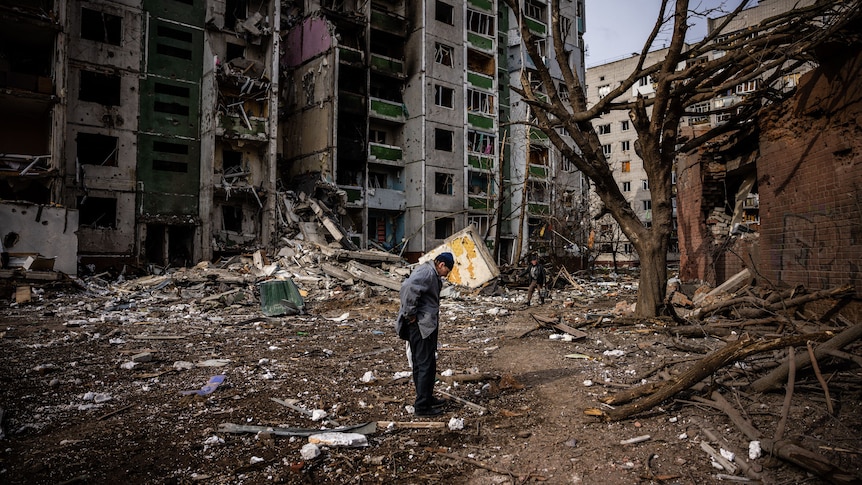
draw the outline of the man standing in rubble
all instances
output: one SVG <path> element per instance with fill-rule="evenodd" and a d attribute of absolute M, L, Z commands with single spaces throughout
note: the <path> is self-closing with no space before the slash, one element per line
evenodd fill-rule
<path fill-rule="evenodd" d="M 539 292 L 539 303 L 543 305 L 545 296 L 544 289 L 546 274 L 544 267 L 539 261 L 538 255 L 534 253 L 530 255 L 530 264 L 526 270 L 522 273 L 522 276 L 528 274 L 530 282 L 526 297 L 526 305 L 530 306 L 533 294 L 538 286 Z"/>
<path fill-rule="evenodd" d="M 430 261 L 418 266 L 402 284 L 400 292 L 400 309 L 394 326 L 400 338 L 408 341 L 411 353 L 413 381 L 416 389 L 416 396 L 413 413 L 417 416 L 433 416 L 441 414 L 447 401 L 433 396 L 433 389 L 436 377 L 436 358 L 439 324 L 439 296 L 443 285 L 442 278 L 446 278 L 454 266 L 454 258 L 451 252 L 443 252 Z"/>

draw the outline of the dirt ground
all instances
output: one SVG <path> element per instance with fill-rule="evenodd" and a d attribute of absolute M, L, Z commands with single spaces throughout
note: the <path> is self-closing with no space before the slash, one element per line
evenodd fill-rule
<path fill-rule="evenodd" d="M 722 413 L 695 402 L 692 391 L 632 419 L 608 424 L 583 413 L 589 407 L 601 407 L 597 398 L 657 377 L 658 369 L 677 374 L 703 355 L 724 345 L 719 339 L 674 337 L 660 322 L 618 324 L 610 312 L 620 301 L 635 302 L 635 287 L 629 282 L 586 282 L 592 291 L 554 290 L 545 305 L 524 306 L 522 290 L 505 288 L 503 296 L 481 296 L 461 289 L 443 301 L 437 389 L 487 409 L 485 413 L 456 401 L 438 418 L 414 418 L 406 407 L 412 404 L 413 389 L 403 343 L 391 326 L 399 305 L 396 291 L 361 286 L 308 289 L 306 315 L 264 318 L 253 285 L 243 288 L 246 298 L 205 298 L 231 288 L 221 285 L 174 285 L 114 291 L 108 287 L 43 289 L 26 305 L 3 303 L 0 309 L 0 403 L 4 438 L 0 440 L 0 482 L 10 484 L 131 483 L 464 483 L 468 484 L 553 483 L 616 484 L 649 483 L 684 484 L 716 483 L 732 474 L 713 465 L 701 443 L 732 452 L 750 462 L 765 483 L 826 483 L 795 466 L 768 456 L 748 460 L 749 441 Z M 824 394 L 813 373 L 799 372 L 785 436 L 827 457 L 843 470 L 862 476 L 861 368 L 823 363 L 836 411 L 829 415 Z M 316 429 L 335 427 L 272 400 L 292 401 L 309 411 L 322 410 L 341 426 L 384 421 L 445 423 L 440 429 L 410 429 L 378 425 L 363 447 L 321 446 L 318 458 L 304 459 L 300 451 L 309 439 L 263 433 L 230 433 L 219 430 L 221 424 Z M 784 392 L 760 395 L 744 391 L 761 359 L 724 369 L 712 382 L 766 436 L 772 436 L 782 408 Z M 569 341 L 543 327 L 518 337 L 537 325 L 532 315 L 556 318 L 587 333 L 586 337 Z M 198 390 L 217 374 L 225 376 L 224 382 L 208 395 L 182 395 L 183 390 Z M 641 442 L 623 445 L 620 441 L 646 436 Z"/>

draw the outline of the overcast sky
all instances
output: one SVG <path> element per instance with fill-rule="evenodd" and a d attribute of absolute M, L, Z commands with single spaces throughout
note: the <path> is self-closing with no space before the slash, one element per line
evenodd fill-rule
<path fill-rule="evenodd" d="M 656 20 L 661 0 L 586 0 L 585 10 L 586 24 L 585 43 L 588 49 L 586 60 L 587 68 L 630 56 L 633 52 L 640 52 Z M 690 8 L 698 10 L 704 8 L 712 8 L 726 4 L 728 8 L 738 5 L 738 1 L 714 0 L 690 0 Z M 694 25 L 689 29 L 688 38 L 690 42 L 702 39 L 706 34 L 706 23 L 704 19 L 694 19 Z M 653 50 L 669 45 L 670 29 L 666 29 L 657 37 Z M 756 1 L 749 1 L 750 6 L 756 5 Z"/>

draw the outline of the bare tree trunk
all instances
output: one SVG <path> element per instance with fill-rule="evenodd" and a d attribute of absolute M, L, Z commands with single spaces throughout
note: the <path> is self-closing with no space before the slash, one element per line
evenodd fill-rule
<path fill-rule="evenodd" d="M 636 315 L 643 317 L 652 317 L 658 314 L 659 307 L 663 304 L 666 292 L 667 272 L 667 244 L 663 244 L 660 238 L 644 238 L 637 249 L 640 260 L 640 273 L 636 311 Z"/>

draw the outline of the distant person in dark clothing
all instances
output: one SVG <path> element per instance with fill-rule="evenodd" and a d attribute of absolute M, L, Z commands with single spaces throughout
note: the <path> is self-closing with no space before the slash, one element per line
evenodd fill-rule
<path fill-rule="evenodd" d="M 527 291 L 526 300 L 526 305 L 530 306 L 533 294 L 538 286 L 539 292 L 539 303 L 544 304 L 544 288 L 546 277 L 546 273 L 543 265 L 539 262 L 538 255 L 534 254 L 531 254 L 530 259 L 530 264 L 526 270 L 521 275 L 529 275 L 530 283 Z"/>
<path fill-rule="evenodd" d="M 394 326 L 400 338 L 409 341 L 411 354 L 413 379 L 416 390 L 416 399 L 414 405 L 414 415 L 419 416 L 434 416 L 443 413 L 442 407 L 448 401 L 433 397 L 433 389 L 436 377 L 436 356 L 439 328 L 439 296 L 443 285 L 442 278 L 446 278 L 454 266 L 454 256 L 448 252 L 443 252 L 433 260 L 418 266 L 402 284 L 400 292 L 401 306 Z"/>

